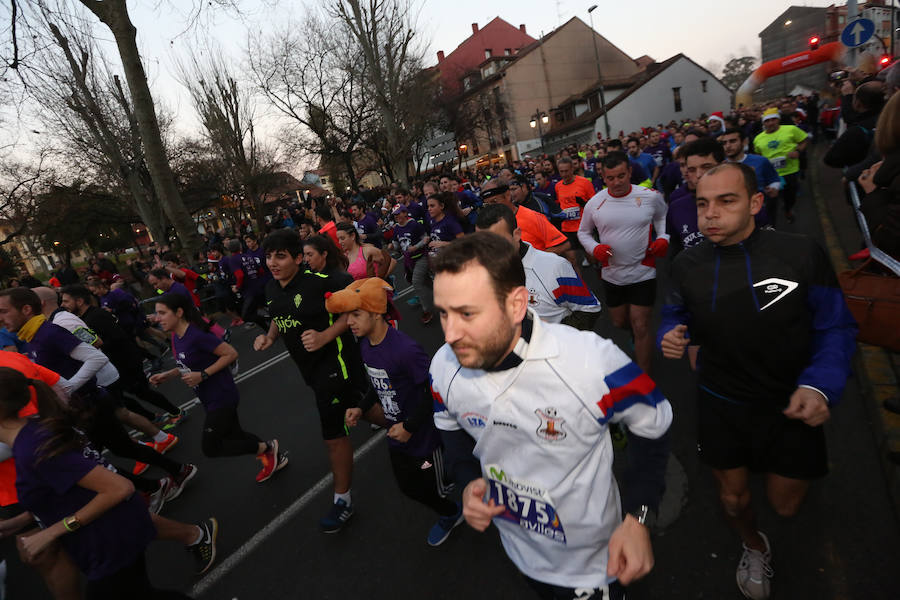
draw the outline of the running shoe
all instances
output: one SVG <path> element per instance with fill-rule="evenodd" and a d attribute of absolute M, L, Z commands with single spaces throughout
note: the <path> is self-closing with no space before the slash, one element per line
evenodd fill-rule
<path fill-rule="evenodd" d="M 431 322 L 433 318 L 433 314 L 432 312 L 424 311 L 421 316 L 420 319 L 421 323 L 426 324 L 430 323 Z"/>
<path fill-rule="evenodd" d="M 414 296 L 412 297 L 406 301 L 407 305 L 412 306 L 416 306 L 420 304 L 420 300 L 419 300 L 418 296 Z"/>
<path fill-rule="evenodd" d="M 183 491 L 187 483 L 196 476 L 198 470 L 196 466 L 192 464 L 185 464 L 182 467 L 178 477 L 174 479 L 174 483 L 169 493 L 167 494 L 166 501 L 171 501 L 179 497 Z"/>
<path fill-rule="evenodd" d="M 231 327 L 235 327 L 240 326 L 244 324 L 244 322 L 241 318 L 237 317 L 231 321 L 230 326 Z"/>
<path fill-rule="evenodd" d="M 736 578 L 737 584 L 744 597 L 753 600 L 767 600 L 770 596 L 770 580 L 773 576 L 774 572 L 770 564 L 771 556 L 771 550 L 768 539 L 762 532 L 758 532 L 765 543 L 767 549 L 763 552 L 749 548 L 744 544 L 742 557 L 736 571 Z"/>
<path fill-rule="evenodd" d="M 151 442 L 150 444 L 153 449 L 160 454 L 164 454 L 173 448 L 179 442 L 179 438 L 171 434 L 166 434 L 167 436 L 166 440 L 162 442 Z"/>
<path fill-rule="evenodd" d="M 146 495 L 149 511 L 154 514 L 159 514 L 166 501 L 168 495 L 171 491 L 175 481 L 170 477 L 165 477 L 159 481 L 160 485 L 159 489 L 155 492 Z"/>
<path fill-rule="evenodd" d="M 272 440 L 267 443 L 268 448 L 263 454 L 257 455 L 257 459 L 261 461 L 262 467 L 256 477 L 256 482 L 261 483 L 267 480 L 273 476 L 275 472 L 279 471 L 287 465 L 288 459 L 286 455 L 278 452 L 278 440 Z"/>
<path fill-rule="evenodd" d="M 442 544 L 449 536 L 454 528 L 464 521 L 462 510 L 462 506 L 458 504 L 458 511 L 453 515 L 440 517 L 438 521 L 430 530 L 427 539 L 428 546 L 436 547 Z"/>
<path fill-rule="evenodd" d="M 135 461 L 135 465 L 132 471 L 133 475 L 139 476 L 146 472 L 149 468 L 149 464 L 138 461 Z"/>
<path fill-rule="evenodd" d="M 211 567 L 215 560 L 216 556 L 216 542 L 218 531 L 218 521 L 213 517 L 211 517 L 198 525 L 201 530 L 202 534 L 201 540 L 195 544 L 186 548 L 194 555 L 195 561 L 195 573 L 199 575 L 203 574 Z"/>
<path fill-rule="evenodd" d="M 182 411 L 176 416 L 165 415 L 166 419 L 163 425 L 159 427 L 164 431 L 168 431 L 174 428 L 179 425 L 186 415 L 185 411 Z"/>
<path fill-rule="evenodd" d="M 333 505 L 328 514 L 320 520 L 320 525 L 324 533 L 334 533 L 340 531 L 353 515 L 354 511 L 352 506 L 347 504 L 343 499 L 339 499 Z"/>
<path fill-rule="evenodd" d="M 165 413 L 161 413 L 156 415 L 151 422 L 156 426 L 161 429 L 162 429 L 165 424 L 169 421 L 169 415 Z"/>

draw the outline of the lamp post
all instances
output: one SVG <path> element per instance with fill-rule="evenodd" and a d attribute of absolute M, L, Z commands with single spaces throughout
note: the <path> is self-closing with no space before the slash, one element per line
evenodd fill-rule
<path fill-rule="evenodd" d="M 543 113 L 537 108 L 535 114 L 531 118 L 529 125 L 533 129 L 537 127 L 540 139 L 541 149 L 542 155 L 544 152 L 544 139 L 541 124 L 549 124 L 549 116 L 545 113 Z"/>
<path fill-rule="evenodd" d="M 602 74 L 600 65 L 599 52 L 597 47 L 596 38 L 592 18 L 592 13 L 597 7 L 597 5 L 592 5 L 588 9 L 591 31 L 591 36 L 594 50 L 599 82 L 599 96 L 601 108 L 603 110 L 603 114 L 605 134 L 607 141 L 610 137 L 610 128 L 606 111 L 604 88 L 602 81 Z"/>
<path fill-rule="evenodd" d="M 458 171 L 461 175 L 462 171 L 462 162 L 463 154 L 465 154 L 467 150 L 467 146 L 466 144 L 463 144 L 459 145 L 459 166 Z"/>
<path fill-rule="evenodd" d="M 783 96 L 787 96 L 787 79 L 788 75 L 786 73 L 782 75 L 783 87 Z M 787 49 L 788 37 L 789 33 L 786 33 L 783 39 L 783 56 L 787 56 Z M 792 23 L 792 20 L 788 19 L 783 24 L 785 30 L 787 30 Z"/>

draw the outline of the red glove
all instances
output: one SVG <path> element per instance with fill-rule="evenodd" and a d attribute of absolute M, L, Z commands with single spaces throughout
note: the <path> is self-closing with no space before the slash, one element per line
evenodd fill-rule
<path fill-rule="evenodd" d="M 651 243 L 647 250 L 644 260 L 641 261 L 641 264 L 646 266 L 655 267 L 656 259 L 666 255 L 668 248 L 668 241 L 662 238 L 658 238 Z"/>
<path fill-rule="evenodd" d="M 612 251 L 610 246 L 605 244 L 598 244 L 594 249 L 592 253 L 594 258 L 604 267 L 608 266 L 609 261 L 612 256 Z"/>

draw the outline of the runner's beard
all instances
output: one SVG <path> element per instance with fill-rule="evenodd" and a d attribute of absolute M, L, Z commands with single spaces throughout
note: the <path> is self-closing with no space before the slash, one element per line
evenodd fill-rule
<path fill-rule="evenodd" d="M 468 340 L 454 343 L 452 347 L 462 367 L 473 369 L 485 369 L 493 367 L 504 358 L 513 341 L 515 334 L 515 328 L 509 318 L 504 313 L 499 324 L 493 331 L 490 337 L 479 343 Z M 457 350 L 459 346 L 468 352 L 462 356 Z"/>

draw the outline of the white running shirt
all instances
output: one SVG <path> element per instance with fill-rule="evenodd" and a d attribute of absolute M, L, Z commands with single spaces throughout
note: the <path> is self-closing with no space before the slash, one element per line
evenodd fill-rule
<path fill-rule="evenodd" d="M 656 268 L 642 264 L 651 241 L 651 225 L 655 231 L 658 238 L 669 239 L 665 231 L 667 207 L 660 192 L 640 186 L 631 185 L 631 190 L 626 196 L 618 198 L 609 194 L 608 188 L 600 191 L 585 205 L 577 237 L 589 255 L 599 243 L 593 239 L 593 230 L 598 232 L 600 243 L 611 246 L 612 254 L 608 266 L 602 268 L 601 279 L 616 285 L 628 285 L 652 279 L 656 276 Z"/>

